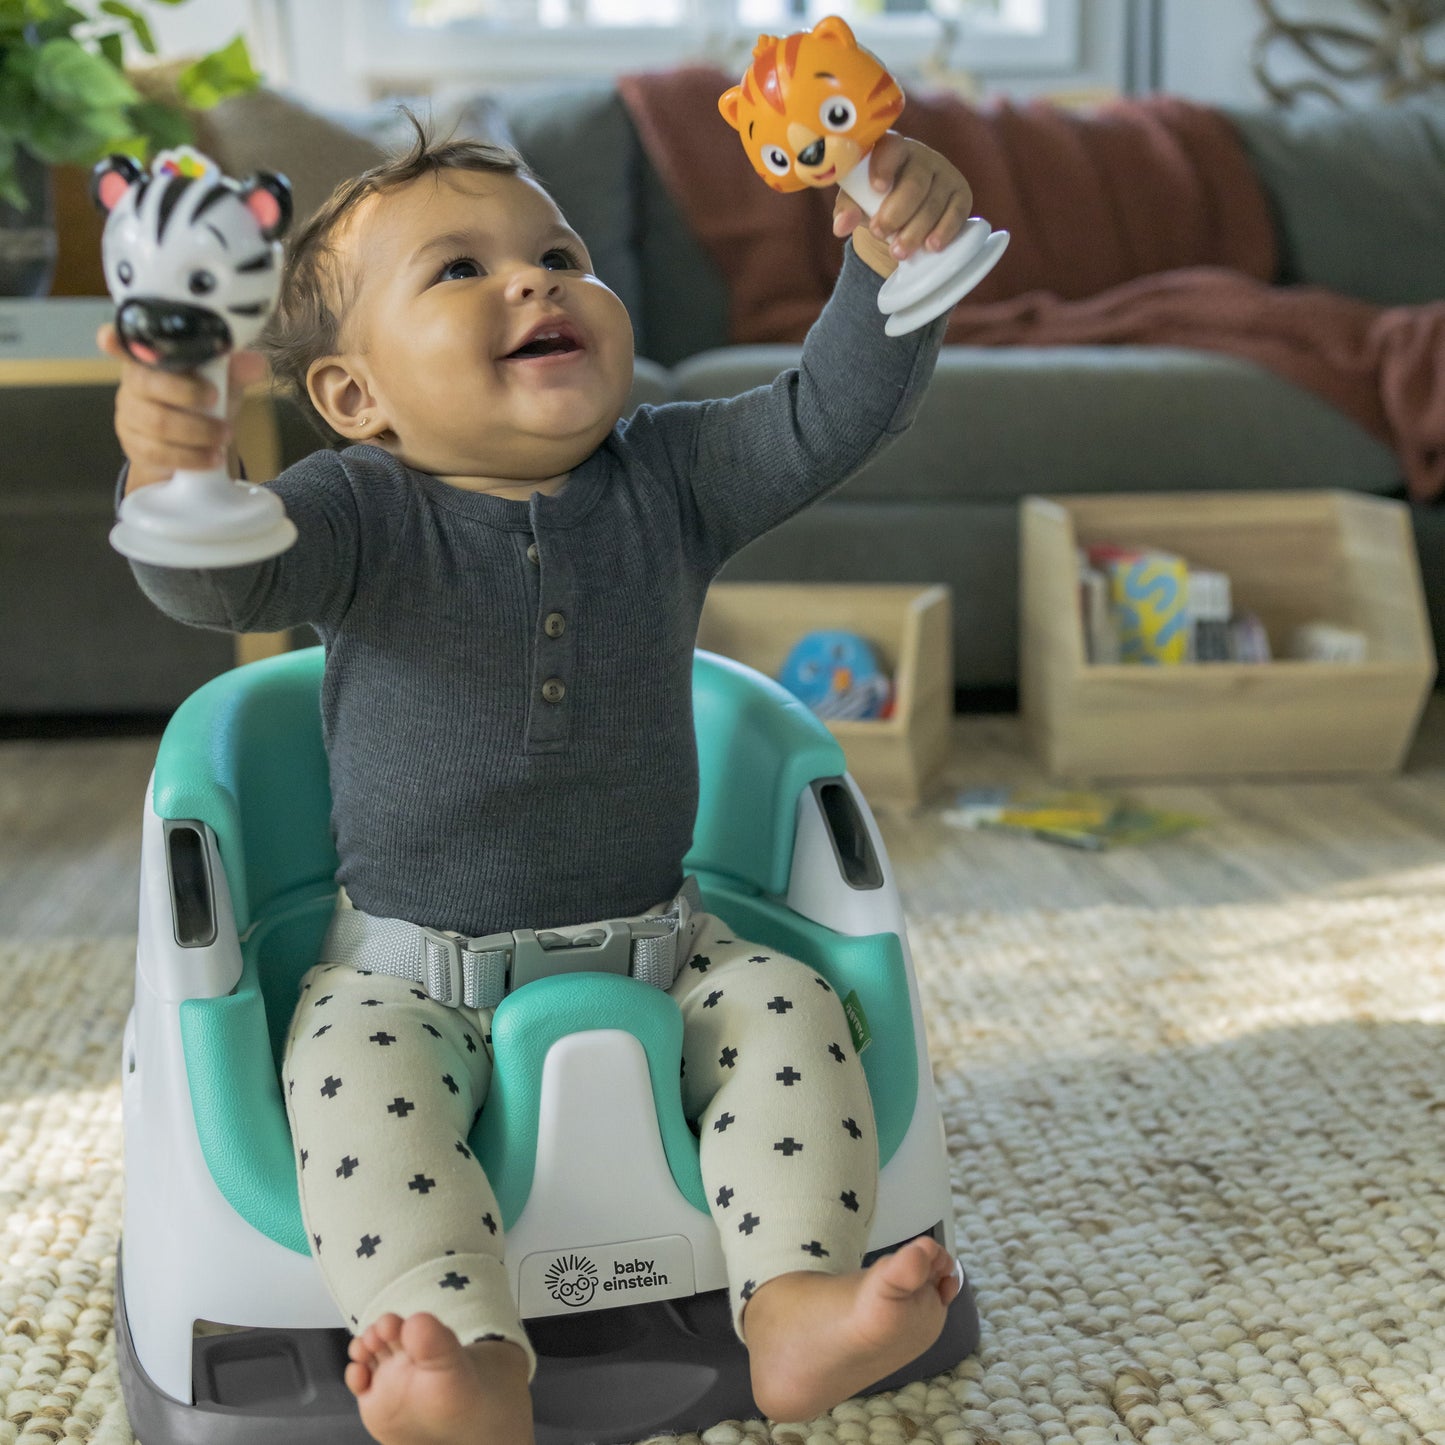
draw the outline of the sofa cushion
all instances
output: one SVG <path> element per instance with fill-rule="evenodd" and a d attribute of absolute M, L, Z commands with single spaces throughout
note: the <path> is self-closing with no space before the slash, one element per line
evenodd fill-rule
<path fill-rule="evenodd" d="M 353 112 L 321 112 L 277 91 L 263 89 L 221 102 L 211 110 L 191 113 L 199 147 L 214 158 L 230 176 L 243 176 L 261 168 L 282 172 L 291 181 L 296 217 L 306 219 L 327 199 L 338 184 L 411 147 L 416 132 L 398 104 Z M 489 96 L 464 91 L 452 97 L 437 97 L 430 108 L 417 111 L 436 137 L 480 140 L 510 148 L 513 142 L 501 108 Z"/>
<path fill-rule="evenodd" d="M 1400 467 L 1393 453 L 1326 402 L 1262 369 L 1232 358 L 1171 348 L 1101 347 L 976 349 L 946 346 L 912 428 L 845 486 L 839 498 L 880 502 L 1011 501 L 1029 493 L 1342 487 L 1388 494 L 1400 487 Z M 674 390 L 678 400 L 730 396 L 769 381 L 799 357 L 796 346 L 733 347 L 693 358 L 673 370 Z"/>
<path fill-rule="evenodd" d="M 1229 113 L 1271 201 L 1279 234 L 1282 281 L 1319 285 L 1381 305 L 1412 304 L 1445 298 L 1445 101 L 1418 99 L 1392 106 L 1330 112 L 1234 111 Z"/>
<path fill-rule="evenodd" d="M 729 303 L 726 282 L 689 228 L 652 164 L 639 147 L 636 201 L 638 212 L 637 250 L 647 355 L 668 366 L 700 352 L 727 344 Z"/>
<path fill-rule="evenodd" d="M 275 91 L 263 89 L 219 103 L 214 109 L 193 116 L 198 145 L 230 175 L 243 177 L 262 168 L 283 173 L 290 182 L 297 221 L 310 217 L 340 182 L 377 164 L 384 156 L 383 148 L 370 138 Z"/>

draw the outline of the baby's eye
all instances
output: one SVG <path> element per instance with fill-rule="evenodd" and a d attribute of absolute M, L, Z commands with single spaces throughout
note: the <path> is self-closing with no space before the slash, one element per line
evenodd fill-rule
<path fill-rule="evenodd" d="M 469 257 L 458 257 L 448 262 L 441 270 L 438 275 L 438 280 L 467 279 L 480 277 L 483 273 L 479 264 Z"/>
<path fill-rule="evenodd" d="M 543 256 L 541 263 L 545 269 L 557 270 L 584 270 L 580 259 L 570 250 L 563 247 L 549 249 Z"/>

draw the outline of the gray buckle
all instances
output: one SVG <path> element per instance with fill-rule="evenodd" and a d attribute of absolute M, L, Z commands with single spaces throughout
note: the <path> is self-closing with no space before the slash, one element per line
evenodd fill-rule
<path fill-rule="evenodd" d="M 427 991 L 434 1000 L 450 1007 L 458 1007 L 463 1003 L 464 979 L 462 960 L 462 948 L 466 940 L 460 935 L 428 927 L 421 926 L 426 977 L 425 984 Z"/>
<path fill-rule="evenodd" d="M 589 927 L 569 936 L 556 931 L 512 930 L 514 945 L 509 988 L 513 990 L 539 978 L 570 972 L 601 971 L 625 976 L 630 974 L 634 925 L 627 920 L 609 920 Z"/>

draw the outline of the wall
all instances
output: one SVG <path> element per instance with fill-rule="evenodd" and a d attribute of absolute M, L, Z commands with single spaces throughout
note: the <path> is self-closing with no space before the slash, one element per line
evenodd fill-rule
<path fill-rule="evenodd" d="M 1250 72 L 1249 59 L 1255 37 L 1262 23 L 1255 0 L 1164 0 L 1160 5 L 1160 34 L 1157 48 L 1159 89 L 1209 104 L 1255 104 L 1264 102 L 1264 94 Z"/>
<path fill-rule="evenodd" d="M 1127 89 L 1138 68 L 1129 58 L 1137 27 L 1152 18 L 1158 29 L 1152 43 L 1160 88 L 1209 103 L 1261 103 L 1263 95 L 1249 71 L 1249 54 L 1260 23 L 1255 0 L 1084 0 L 1081 66 L 1067 76 L 1015 77 L 995 88 L 1026 95 L 1061 92 L 1082 94 Z M 238 32 L 246 33 L 252 49 L 273 83 L 302 82 L 321 104 L 346 106 L 362 99 L 341 76 L 331 6 L 311 0 L 293 0 L 288 14 L 284 0 L 191 0 L 179 6 L 151 5 L 146 10 L 165 54 L 191 54 L 220 45 Z M 1350 11 L 1352 0 L 1317 0 L 1323 10 Z M 305 47 L 298 67 L 289 53 L 288 35 Z"/>
<path fill-rule="evenodd" d="M 1264 26 L 1255 0 L 1143 0 L 1161 8 L 1163 23 L 1159 51 L 1161 88 L 1212 104 L 1269 104 L 1268 96 L 1249 71 L 1255 39 Z M 1347 30 L 1377 36 L 1383 32 L 1378 20 L 1370 20 L 1366 0 L 1292 0 L 1279 8 L 1286 15 L 1342 24 Z M 1276 80 L 1290 83 L 1307 78 L 1322 78 L 1287 45 L 1276 44 L 1269 53 L 1270 72 Z M 1371 104 L 1381 99 L 1377 80 L 1348 85 L 1329 82 L 1351 104 Z M 1423 51 L 1436 65 L 1445 61 L 1445 25 L 1437 25 L 1423 44 Z M 1329 103 L 1314 97 L 1301 97 L 1300 106 L 1323 106 Z M 1357 63 L 1361 56 L 1355 51 L 1348 59 Z"/>

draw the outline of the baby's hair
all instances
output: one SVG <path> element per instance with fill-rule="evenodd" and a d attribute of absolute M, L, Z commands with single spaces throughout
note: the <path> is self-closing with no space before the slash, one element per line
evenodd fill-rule
<path fill-rule="evenodd" d="M 345 275 L 332 242 L 341 224 L 364 198 L 393 190 L 420 177 L 453 169 L 498 173 L 536 179 L 517 152 L 486 141 L 450 138 L 438 141 L 412 111 L 402 107 L 402 113 L 416 131 L 411 148 L 340 184 L 287 244 L 279 300 L 262 342 L 280 387 L 291 395 L 329 444 L 344 442 L 316 409 L 309 396 L 306 374 L 314 361 L 337 351 L 343 314 L 356 292 L 356 276 Z"/>

